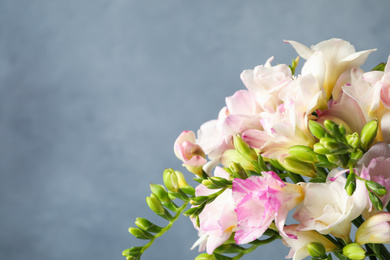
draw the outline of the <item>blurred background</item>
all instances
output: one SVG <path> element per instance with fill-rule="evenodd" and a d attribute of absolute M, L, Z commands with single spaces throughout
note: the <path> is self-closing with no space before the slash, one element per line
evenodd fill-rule
<path fill-rule="evenodd" d="M 145 217 L 162 224 L 145 203 L 150 183 L 162 183 L 162 173 L 165 168 L 182 169 L 190 179 L 193 174 L 187 173 L 173 153 L 173 143 L 182 130 L 196 131 L 202 123 L 215 118 L 225 103 L 225 97 L 244 87 L 239 78 L 241 71 L 264 63 L 270 56 L 276 56 L 273 64 L 288 63 L 297 56 L 293 48 L 282 40 L 295 40 L 309 46 L 334 37 L 350 41 L 358 51 L 374 48 L 379 49 L 370 55 L 363 68 L 367 70 L 386 60 L 390 52 L 390 2 L 386 0 L 367 1 L 361 0 L 234 1 L 138 0 L 34 0 L 0 0 L 0 259 L 54 259 L 58 260 L 73 259 L 124 259 L 121 254 L 124 249 L 145 243 L 132 237 L 128 232 L 137 217 Z M 189 250 L 198 237 L 189 220 L 183 217 L 169 232 L 144 254 L 143 260 L 160 259 L 192 259 L 198 254 L 197 250 Z M 277 241 L 242 259 L 284 259 L 288 252 L 287 248 Z"/>

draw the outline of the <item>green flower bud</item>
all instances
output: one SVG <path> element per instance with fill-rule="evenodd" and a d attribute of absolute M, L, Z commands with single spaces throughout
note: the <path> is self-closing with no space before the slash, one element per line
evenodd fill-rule
<path fill-rule="evenodd" d="M 139 239 L 152 239 L 154 236 L 150 233 L 145 231 L 138 228 L 130 227 L 129 230 L 130 233 L 134 236 Z"/>
<path fill-rule="evenodd" d="M 347 143 L 352 147 L 355 148 L 355 149 L 360 147 L 360 137 L 358 133 L 356 132 L 352 133 L 354 134 L 350 134 L 346 136 Z"/>
<path fill-rule="evenodd" d="M 377 134 L 378 128 L 378 122 L 375 120 L 368 122 L 363 128 L 361 132 L 361 147 L 366 151 L 368 150 L 370 146 L 373 142 Z"/>
<path fill-rule="evenodd" d="M 309 177 L 313 177 L 316 176 L 316 171 L 313 165 L 309 163 L 303 162 L 297 159 L 292 156 L 287 156 L 279 158 L 279 161 L 282 166 L 289 171 L 305 176 Z"/>
<path fill-rule="evenodd" d="M 210 255 L 206 253 L 203 253 L 199 255 L 194 259 L 197 260 L 217 260 L 214 255 Z"/>
<path fill-rule="evenodd" d="M 326 258 L 326 252 L 325 248 L 322 243 L 318 242 L 312 242 L 307 245 L 307 249 L 310 255 L 315 258 L 319 258 L 323 259 Z"/>
<path fill-rule="evenodd" d="M 165 169 L 163 173 L 163 180 L 165 185 L 169 191 L 174 192 L 178 192 L 179 188 L 179 181 L 177 176 L 174 170 L 172 169 Z"/>
<path fill-rule="evenodd" d="M 369 191 L 369 196 L 370 200 L 376 209 L 381 210 L 379 211 L 383 210 L 383 204 L 379 197 L 373 193 L 374 192 Z"/>
<path fill-rule="evenodd" d="M 339 125 L 334 122 L 330 120 L 325 120 L 324 123 L 325 128 L 328 129 L 329 132 L 335 136 L 340 137 L 344 136 L 343 135 L 340 131 L 340 129 Z M 345 131 L 345 129 L 343 126 L 342 129 L 343 127 Z"/>
<path fill-rule="evenodd" d="M 341 158 L 337 155 L 331 154 L 327 154 L 326 156 L 329 162 L 337 165 L 341 163 Z"/>
<path fill-rule="evenodd" d="M 343 248 L 343 255 L 352 260 L 358 260 L 365 259 L 365 256 L 366 252 L 359 244 L 355 243 L 350 243 L 352 244 L 349 244 Z"/>
<path fill-rule="evenodd" d="M 207 201 L 210 198 L 207 196 L 199 196 L 191 198 L 190 203 L 193 205 L 199 205 Z"/>
<path fill-rule="evenodd" d="M 166 203 L 171 201 L 166 190 L 165 190 L 164 186 L 163 186 L 159 184 L 150 184 L 150 188 L 153 194 L 154 193 L 162 203 Z"/>
<path fill-rule="evenodd" d="M 294 145 L 289 148 L 289 154 L 293 156 L 299 160 L 304 162 L 313 163 L 317 163 L 318 161 L 317 155 L 313 150 L 313 149 L 307 146 L 299 145 Z"/>
<path fill-rule="evenodd" d="M 309 123 L 309 128 L 312 134 L 319 139 L 325 137 L 325 135 L 327 132 L 323 126 L 315 121 L 310 120 Z"/>
<path fill-rule="evenodd" d="M 320 141 L 324 148 L 330 151 L 329 153 L 334 154 L 343 154 L 348 152 L 350 148 L 346 145 L 345 144 L 340 142 L 333 138 L 321 138 Z"/>
<path fill-rule="evenodd" d="M 228 165 L 230 169 L 233 173 L 237 173 L 238 177 L 237 175 L 236 177 L 243 179 L 249 178 L 248 177 L 245 171 L 242 166 L 238 163 L 231 161 L 228 164 Z"/>
<path fill-rule="evenodd" d="M 370 190 L 378 196 L 382 196 L 386 194 L 387 194 L 387 192 L 386 188 L 382 185 L 376 182 L 372 181 L 367 181 L 365 182 L 367 189 L 369 189 Z"/>
<path fill-rule="evenodd" d="M 161 231 L 162 229 L 162 228 L 154 224 L 148 220 L 144 218 L 136 218 L 136 220 L 135 224 L 141 229 L 145 231 L 151 232 L 153 233 L 157 233 Z"/>
<path fill-rule="evenodd" d="M 138 257 L 142 255 L 141 250 L 144 248 L 142 247 L 134 247 L 127 249 L 122 252 L 122 255 L 126 257 L 132 256 L 135 257 L 139 256 Z"/>
<path fill-rule="evenodd" d="M 257 161 L 258 157 L 258 155 L 255 151 L 254 149 L 250 148 L 250 146 L 244 141 L 242 139 L 240 134 L 234 134 L 233 137 L 233 143 L 235 148 L 246 160 L 251 161 Z"/>
<path fill-rule="evenodd" d="M 159 215 L 164 214 L 165 210 L 161 203 L 155 194 L 151 194 L 151 196 L 150 197 L 146 197 L 146 201 L 148 205 L 155 213 Z"/>
<path fill-rule="evenodd" d="M 321 143 L 316 143 L 315 145 L 314 143 L 313 150 L 314 152 L 320 154 L 324 155 L 332 153 L 331 152 L 331 151 L 323 146 Z"/>
<path fill-rule="evenodd" d="M 355 174 L 351 173 L 350 173 L 347 178 L 346 182 L 345 187 L 344 187 L 348 195 L 351 196 L 354 192 L 356 189 L 356 181 Z"/>
<path fill-rule="evenodd" d="M 192 186 L 187 183 L 183 174 L 179 171 L 175 171 L 176 176 L 178 180 L 178 185 L 181 190 L 187 194 L 194 196 L 195 194 L 195 190 Z"/>

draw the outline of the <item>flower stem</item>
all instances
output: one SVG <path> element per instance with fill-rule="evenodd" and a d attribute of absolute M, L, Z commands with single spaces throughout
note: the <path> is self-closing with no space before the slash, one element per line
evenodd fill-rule
<path fill-rule="evenodd" d="M 162 228 L 160 232 L 156 233 L 150 241 L 145 245 L 144 245 L 140 251 L 142 253 L 146 250 L 153 244 L 154 240 L 161 236 L 170 229 L 175 221 L 179 218 L 181 214 L 186 208 L 188 204 L 188 202 L 184 202 L 182 206 L 178 209 L 176 214 L 166 227 Z"/>

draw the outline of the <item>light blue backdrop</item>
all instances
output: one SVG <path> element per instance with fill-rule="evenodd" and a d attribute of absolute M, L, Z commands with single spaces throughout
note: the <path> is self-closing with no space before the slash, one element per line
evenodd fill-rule
<path fill-rule="evenodd" d="M 288 63 L 297 56 L 292 47 L 284 43 L 283 39 L 294 40 L 310 45 L 336 36 L 352 42 L 358 51 L 378 47 L 378 52 L 371 54 L 364 68 L 368 70 L 386 59 L 390 52 L 390 2 L 386 0 L 369 1 L 359 0 L 238 1 L 174 0 L 66 0 L 0 0 L 0 259 L 58 260 L 81 259 L 105 260 L 110 259 L 124 259 L 121 255 L 122 250 L 143 243 L 131 237 L 127 230 L 138 216 L 154 219 L 145 203 L 145 197 L 149 195 L 148 183 L 162 183 L 162 170 L 168 167 L 182 169 L 172 150 L 173 142 L 182 130 L 197 130 L 202 123 L 216 117 L 225 97 L 244 87 L 239 78 L 241 71 L 263 63 L 271 56 L 275 56 L 275 63 Z M 143 259 L 193 259 L 198 253 L 189 249 L 198 236 L 188 219 L 183 218 L 167 235 L 165 240 L 158 240 L 151 250 L 146 251 Z M 289 250 L 278 241 L 243 259 L 283 259 Z"/>

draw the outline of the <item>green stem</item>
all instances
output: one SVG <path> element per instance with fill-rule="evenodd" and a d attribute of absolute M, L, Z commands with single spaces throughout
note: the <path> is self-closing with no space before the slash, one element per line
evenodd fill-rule
<path fill-rule="evenodd" d="M 302 177 L 302 176 L 288 171 L 288 173 L 287 171 L 288 175 L 290 178 L 295 184 L 301 182 L 305 182 L 305 181 Z"/>
<path fill-rule="evenodd" d="M 179 218 L 182 213 L 186 208 L 188 204 L 188 202 L 184 202 L 183 204 L 178 210 L 176 214 L 166 227 L 162 228 L 162 230 L 154 235 L 154 237 L 145 245 L 143 247 L 140 251 L 142 253 L 150 247 L 157 238 L 161 236 L 170 229 L 175 221 Z"/>
<path fill-rule="evenodd" d="M 244 250 L 234 257 L 230 259 L 232 260 L 236 260 L 240 259 L 243 255 L 253 252 L 258 246 L 262 245 L 267 244 L 275 240 L 276 239 L 281 238 L 280 235 L 277 234 L 273 236 L 263 240 L 255 240 L 252 246 L 251 247 Z"/>

